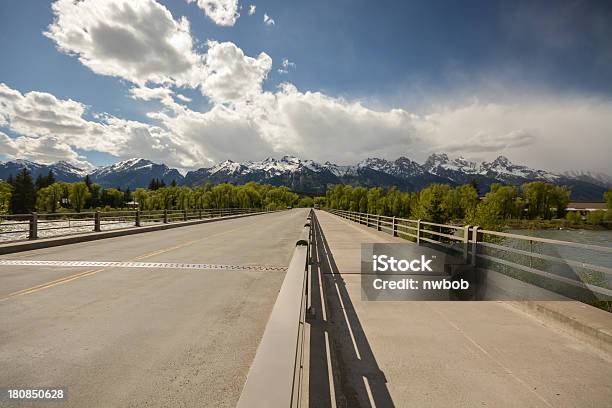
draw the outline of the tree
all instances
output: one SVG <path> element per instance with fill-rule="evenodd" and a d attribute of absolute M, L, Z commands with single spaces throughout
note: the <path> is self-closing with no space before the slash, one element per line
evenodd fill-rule
<path fill-rule="evenodd" d="M 74 183 L 70 186 L 69 195 L 70 202 L 73 208 L 76 212 L 80 212 L 83 208 L 87 199 L 91 196 L 91 194 L 87 185 L 85 182 L 77 182 L 79 183 Z"/>
<path fill-rule="evenodd" d="M 40 174 L 38 174 L 38 175 L 35 182 L 36 191 L 46 187 L 46 177 L 44 177 Z"/>
<path fill-rule="evenodd" d="M 565 187 L 560 187 L 541 181 L 537 181 L 523 184 L 522 188 L 524 197 L 527 204 L 528 217 L 532 219 L 537 218 L 548 219 L 552 219 L 552 210 L 554 207 L 557 216 L 562 216 L 569 201 L 570 191 Z"/>
<path fill-rule="evenodd" d="M 149 194 L 146 189 L 141 188 L 137 188 L 134 192 L 133 194 L 134 202 L 135 200 L 138 204 L 138 209 L 143 210 L 147 209 L 146 208 L 146 204 L 148 197 L 149 199 Z"/>
<path fill-rule="evenodd" d="M 35 187 L 30 173 L 28 169 L 24 167 L 18 174 L 14 181 L 13 192 L 11 199 L 11 206 L 13 213 L 28 213 L 34 210 L 36 201 Z"/>
<path fill-rule="evenodd" d="M 95 208 L 99 206 L 101 198 L 101 185 L 97 183 L 92 183 L 90 187 L 91 196 L 89 200 L 89 205 L 91 208 Z"/>
<path fill-rule="evenodd" d="M 451 219 L 453 206 L 453 196 L 451 186 L 444 184 L 433 184 L 428 187 L 420 191 L 418 198 L 417 205 L 413 215 L 415 218 L 436 223 L 446 223 Z"/>
<path fill-rule="evenodd" d="M 49 170 L 46 180 L 46 186 L 49 186 L 55 183 L 56 182 L 53 171 L 51 170 Z"/>
<path fill-rule="evenodd" d="M 56 212 L 62 198 L 64 191 L 64 189 L 61 183 L 54 183 L 38 191 L 37 198 L 37 209 L 52 213 Z"/>
<path fill-rule="evenodd" d="M 13 188 L 13 186 L 7 182 L 0 181 L 0 214 L 4 214 L 9 212 L 10 208 Z"/>
<path fill-rule="evenodd" d="M 112 188 L 108 188 L 103 190 L 102 195 L 102 201 L 104 205 L 108 205 L 113 208 L 122 208 L 124 201 L 124 193 L 118 189 Z"/>
<path fill-rule="evenodd" d="M 612 212 L 612 187 L 610 187 L 607 192 L 604 193 L 604 200 L 606 203 L 606 205 L 608 212 Z"/>
<path fill-rule="evenodd" d="M 302 198 L 298 201 L 297 207 L 302 207 L 309 208 L 314 206 L 314 200 L 310 197 L 307 196 Z"/>
<path fill-rule="evenodd" d="M 86 175 L 83 181 L 85 181 L 84 182 L 88 188 L 88 189 L 91 193 L 91 184 L 90 176 L 88 175 Z"/>

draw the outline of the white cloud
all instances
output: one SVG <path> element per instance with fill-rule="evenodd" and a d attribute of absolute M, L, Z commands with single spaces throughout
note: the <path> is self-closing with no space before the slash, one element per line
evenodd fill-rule
<path fill-rule="evenodd" d="M 281 66 L 277 71 L 281 74 L 286 74 L 289 72 L 289 68 L 295 68 L 296 66 L 296 64 L 292 62 L 291 62 L 286 58 L 285 57 L 282 61 Z"/>
<path fill-rule="evenodd" d="M 176 98 L 183 102 L 185 102 L 187 103 L 192 101 L 192 99 L 181 94 L 176 94 Z"/>
<path fill-rule="evenodd" d="M 438 106 L 433 108 L 431 113 L 419 117 L 413 122 L 421 139 L 426 140 L 434 151 L 448 151 L 460 153 L 475 159 L 491 159 L 503 153 L 511 159 L 534 167 L 557 171 L 572 169 L 612 172 L 608 152 L 612 150 L 612 101 L 578 95 L 566 95 L 562 96 L 543 94 L 510 98 L 511 91 L 506 90 L 506 101 L 496 103 L 475 101 L 462 104 L 455 103 L 453 107 Z"/>
<path fill-rule="evenodd" d="M 221 43 L 210 41 L 206 59 L 206 75 L 202 85 L 202 92 L 213 101 L 218 103 L 229 102 L 253 97 L 261 92 L 263 81 L 267 76 L 272 66 L 272 59 L 265 53 L 261 52 L 257 58 L 246 56 L 243 51 L 234 44 L 230 42 Z"/>
<path fill-rule="evenodd" d="M 26 158 L 46 163 L 63 160 L 79 165 L 85 164 L 81 156 L 77 154 L 76 149 L 105 152 L 122 159 L 137 156 L 143 156 L 179 167 L 187 167 L 196 166 L 203 158 L 192 151 L 188 143 L 180 136 L 159 127 L 135 121 L 129 121 L 105 114 L 96 115 L 97 121 L 88 120 L 84 118 L 86 107 L 81 103 L 71 100 L 61 100 L 48 93 L 38 92 L 28 92 L 24 94 L 0 83 L 0 127 L 8 129 L 19 136 L 13 139 L 4 134 L 0 143 L 3 153 L 11 157 Z M 164 95 L 163 90 L 142 88 L 135 91 L 134 97 L 153 98 Z"/>
<path fill-rule="evenodd" d="M 250 4 L 252 5 L 249 5 L 248 15 L 254 15 L 256 11 L 256 5 Z"/>
<path fill-rule="evenodd" d="M 50 164 L 59 161 L 66 161 L 83 168 L 91 168 L 89 164 L 84 158 L 79 156 L 70 146 L 54 136 L 46 136 L 37 138 L 22 136 L 13 139 L 4 133 L 0 131 L 0 151 L 10 159 L 17 159 L 24 158 L 41 163 Z"/>
<path fill-rule="evenodd" d="M 188 3 L 192 3 L 196 2 L 199 8 L 203 10 L 206 15 L 216 24 L 222 26 L 233 26 L 239 17 L 238 8 L 238 0 L 187 0 Z"/>
<path fill-rule="evenodd" d="M 266 25 L 271 26 L 271 25 L 275 25 L 275 20 L 273 19 L 265 13 L 264 14 L 263 20 Z"/>
<path fill-rule="evenodd" d="M 59 50 L 70 55 L 78 56 L 80 62 L 98 74 L 120 77 L 137 84 L 143 85 L 148 81 L 159 83 L 172 83 L 195 86 L 199 81 L 202 57 L 195 52 L 187 18 L 174 20 L 169 10 L 153 0 L 57 0 L 52 6 L 55 19 L 44 34 L 55 42 Z"/>

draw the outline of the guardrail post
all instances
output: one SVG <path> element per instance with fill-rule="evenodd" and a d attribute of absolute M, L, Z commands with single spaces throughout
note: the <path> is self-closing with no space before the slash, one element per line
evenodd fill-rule
<path fill-rule="evenodd" d="M 376 221 L 377 231 L 381 231 L 381 224 L 380 215 L 378 215 L 376 216 L 377 220 Z"/>
<path fill-rule="evenodd" d="M 166 209 L 164 209 L 163 218 L 163 223 L 168 223 L 168 210 Z"/>
<path fill-rule="evenodd" d="M 101 216 L 100 211 L 95 211 L 94 220 L 94 232 L 101 232 Z"/>
<path fill-rule="evenodd" d="M 396 218 L 397 217 L 393 216 L 392 221 L 392 232 L 394 237 L 398 236 L 397 230 L 398 232 L 398 227 L 397 223 Z"/>
<path fill-rule="evenodd" d="M 199 209 L 199 219 L 202 219 L 202 211 L 203 210 Z"/>
<path fill-rule="evenodd" d="M 28 238 L 32 240 L 38 238 L 38 217 L 37 212 L 32 212 L 29 224 L 29 234 Z"/>
<path fill-rule="evenodd" d="M 474 267 L 476 265 L 477 249 L 477 243 L 481 240 L 481 236 L 480 230 L 482 229 L 478 226 L 473 226 L 472 229 L 471 239 L 472 245 L 472 254 L 471 263 Z"/>
<path fill-rule="evenodd" d="M 417 222 L 416 231 L 416 243 L 419 244 L 420 244 L 421 230 L 421 219 L 419 219 L 415 222 Z"/>
<path fill-rule="evenodd" d="M 140 211 L 141 210 L 137 209 L 135 215 L 135 225 L 136 227 L 140 227 L 141 225 L 141 216 Z"/>
<path fill-rule="evenodd" d="M 368 212 L 366 215 L 366 226 L 368 227 L 370 226 L 370 222 L 369 220 L 370 216 Z"/>
<path fill-rule="evenodd" d="M 185 209 L 183 212 L 183 220 L 186 221 L 188 220 L 188 211 Z"/>
<path fill-rule="evenodd" d="M 468 248 L 470 237 L 470 227 L 471 226 L 468 225 L 464 226 L 463 239 L 463 244 L 464 248 L 463 249 L 463 254 L 464 260 L 467 264 L 467 261 L 469 257 L 469 253 Z"/>

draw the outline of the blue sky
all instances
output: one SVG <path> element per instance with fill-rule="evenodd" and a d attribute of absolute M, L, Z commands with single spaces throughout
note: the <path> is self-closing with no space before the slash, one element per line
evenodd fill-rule
<path fill-rule="evenodd" d="M 107 1 L 91 2 L 79 11 L 89 26 L 77 27 L 81 22 L 59 18 L 71 8 L 38 1 L 9 0 L 0 3 L 0 83 L 21 94 L 21 103 L 36 111 L 26 93 L 33 91 L 52 95 L 60 102 L 44 108 L 66 113 L 62 101 L 71 100 L 83 105 L 84 111 L 66 119 L 84 127 L 82 136 L 32 123 L 49 113 L 40 112 L 25 118 L 23 106 L 0 106 L 0 130 L 5 136 L 0 153 L 5 159 L 21 156 L 48 162 L 63 158 L 75 163 L 99 165 L 142 154 L 181 168 L 199 167 L 225 159 L 259 159 L 268 155 L 294 154 L 300 157 L 346 163 L 374 156 L 394 158 L 402 154 L 421 162 L 431 152 L 444 150 L 476 160 L 488 160 L 501 153 L 518 162 L 559 171 L 574 169 L 612 172 L 606 157 L 593 145 L 611 147 L 612 43 L 612 6 L 610 2 L 553 1 L 549 2 L 469 1 L 267 1 L 237 2 L 239 16 L 232 25 L 216 23 L 197 2 L 143 0 L 139 13 L 157 7 L 170 13 L 168 21 L 188 20 L 194 58 L 212 59 L 208 39 L 240 51 L 236 61 L 221 57 L 218 64 L 245 65 L 210 83 L 203 79 L 179 80 L 173 77 L 178 68 L 169 66 L 152 81 L 100 66 L 123 59 L 141 70 L 117 44 L 102 54 L 93 39 L 86 47 L 71 40 L 68 34 L 109 24 L 108 35 L 126 29 L 97 15 L 95 9 Z M 169 89 L 178 105 L 169 105 L 159 98 L 133 98 L 132 88 Z M 249 97 L 228 97 L 227 90 L 214 90 L 221 83 L 245 83 L 238 91 L 250 92 Z M 43 35 L 53 21 L 59 21 L 56 35 Z M 568 150 L 580 149 L 581 158 L 563 159 Z M 545 159 L 541 152 L 552 143 L 561 144 Z M 574 145 L 577 131 L 593 143 Z M 147 26 L 130 25 L 136 36 Z M 264 13 L 274 20 L 274 24 L 264 24 Z M 176 93 L 192 99 L 189 103 L 177 99 Z M 291 62 L 281 74 L 283 58 Z M 290 90 L 279 90 L 281 83 L 290 84 Z M 209 0 L 231 5 L 235 0 Z M 248 14 L 250 4 L 257 6 L 253 15 Z M 262 52 L 272 60 L 257 59 Z M 209 67 L 207 79 L 217 73 Z M 153 149 L 138 149 L 150 142 Z M 99 115 L 113 116 L 111 123 Z M 134 133 L 130 138 L 117 132 Z"/>

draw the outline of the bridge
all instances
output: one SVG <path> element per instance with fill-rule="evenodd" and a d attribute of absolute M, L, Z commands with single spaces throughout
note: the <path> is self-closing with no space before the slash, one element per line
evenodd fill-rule
<path fill-rule="evenodd" d="M 39 238 L 39 216 L 15 220 L 26 226 L 31 238 L 0 245 L 0 387 L 63 387 L 68 395 L 61 406 L 113 406 L 366 407 L 443 406 L 544 407 L 609 406 L 612 397 L 612 321 L 608 312 L 568 299 L 544 302 L 503 300 L 455 302 L 433 301 L 368 301 L 362 297 L 361 245 L 369 243 L 407 243 L 406 237 L 420 242 L 456 240 L 469 247 L 479 241 L 498 247 L 501 243 L 478 238 L 488 233 L 474 227 L 455 227 L 347 212 L 295 209 L 275 212 L 229 211 L 212 214 L 157 214 L 158 223 L 104 231 L 98 214 L 87 218 L 97 230 L 70 236 Z M 606 288 L 578 281 L 580 288 L 606 297 Z M 124 215 L 116 222 L 140 222 L 149 214 Z M 538 271 L 537 263 L 521 267 L 526 274 Z M 591 265 L 598 273 L 608 273 L 607 266 Z M 599 250 L 609 258 L 606 248 L 583 248 L 587 251 Z M 540 270 L 539 278 L 557 279 Z M 478 255 L 481 259 L 492 258 L 491 252 Z"/>

